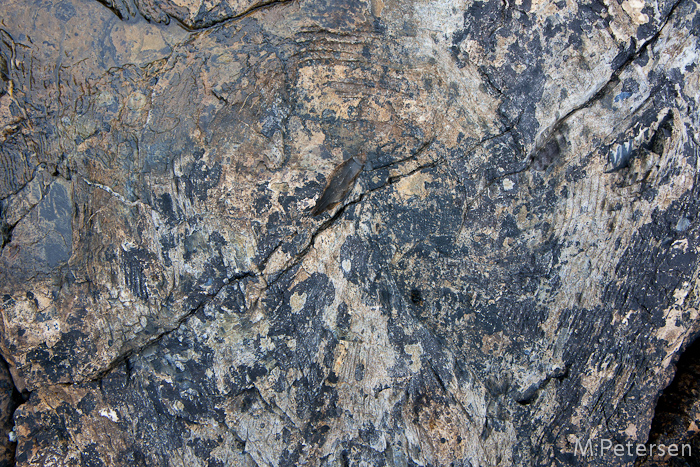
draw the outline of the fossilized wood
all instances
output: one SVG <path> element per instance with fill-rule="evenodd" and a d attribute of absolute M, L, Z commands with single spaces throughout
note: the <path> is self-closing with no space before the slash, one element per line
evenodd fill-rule
<path fill-rule="evenodd" d="M 676 358 L 698 333 L 699 139 L 698 3 L 693 1 L 629 2 L 374 1 L 214 2 L 64 0 L 39 3 L 2 2 L 0 33 L 0 349 L 16 389 L 29 397 L 14 413 L 17 465 L 170 465 L 175 466 L 328 465 L 633 465 L 635 456 L 582 457 L 574 454 L 575 441 L 606 438 L 622 443 L 646 442 L 658 396 L 673 378 Z"/>

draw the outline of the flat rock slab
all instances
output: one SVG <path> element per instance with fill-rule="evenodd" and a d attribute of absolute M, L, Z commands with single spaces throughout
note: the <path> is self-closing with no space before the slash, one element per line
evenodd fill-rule
<path fill-rule="evenodd" d="M 20 466 L 479 465 L 633 465 L 639 456 L 634 449 L 601 449 L 606 445 L 636 446 L 647 442 L 658 397 L 673 378 L 678 357 L 698 334 L 700 219 L 700 137 L 699 4 L 693 1 L 554 2 L 343 0 L 177 2 L 116 0 L 30 1 L 0 5 L 0 350 L 9 367 L 10 395 L 29 395 L 3 430 L 16 440 L 15 463 Z M 688 440 L 690 425 L 674 438 Z"/>

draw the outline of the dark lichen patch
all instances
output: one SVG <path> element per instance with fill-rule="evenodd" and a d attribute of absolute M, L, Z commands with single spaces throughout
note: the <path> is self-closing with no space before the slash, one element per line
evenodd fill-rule
<path fill-rule="evenodd" d="M 211 349 L 201 343 L 192 332 L 178 334 L 175 339 L 168 336 L 161 347 L 157 348 L 153 354 L 144 359 L 135 359 L 129 381 L 134 381 L 138 386 L 134 396 L 157 397 L 152 403 L 153 410 L 166 417 L 176 414 L 181 420 L 175 421 L 180 431 L 182 419 L 193 421 L 209 418 L 216 420 L 221 419 L 220 409 L 216 405 L 219 395 L 218 387 L 214 382 L 205 380 L 207 369 L 211 367 L 214 355 Z M 245 378 L 246 368 L 236 368 L 231 374 L 231 388 L 238 391 L 250 384 Z M 108 396 L 118 399 L 119 393 L 109 391 Z M 237 380 L 244 384 L 238 387 L 233 383 Z M 173 434 L 176 441 L 178 434 L 176 430 Z"/>
<path fill-rule="evenodd" d="M 195 438 L 187 442 L 187 444 L 194 452 L 195 456 L 201 459 L 206 460 L 210 458 L 212 450 L 216 448 L 219 444 L 215 440 L 209 439 Z"/>
<path fill-rule="evenodd" d="M 339 409 L 337 405 L 338 399 L 338 392 L 334 384 L 328 382 L 328 377 L 333 374 L 326 369 L 320 368 L 317 364 L 313 363 L 301 378 L 297 379 L 293 385 L 296 389 L 297 416 L 308 419 L 311 423 L 306 427 L 305 434 L 307 440 L 314 436 L 318 444 L 322 444 L 325 437 L 324 433 L 311 434 L 318 431 L 321 425 L 325 425 L 324 421 L 338 417 Z"/>
<path fill-rule="evenodd" d="M 131 447 L 122 452 L 119 457 L 119 461 L 124 463 L 124 464 L 136 467 L 146 467 L 148 464 L 148 460 L 146 456 L 142 450 L 137 448 Z"/>
<path fill-rule="evenodd" d="M 61 334 L 57 342 L 50 349 L 45 343 L 31 350 L 27 355 L 27 360 L 30 364 L 26 370 L 33 377 L 50 378 L 55 381 L 67 382 L 73 379 L 75 369 L 79 368 L 85 358 L 96 350 L 89 335 L 76 329 Z M 75 348 L 84 349 L 85 353 L 77 354 Z"/>
<path fill-rule="evenodd" d="M 248 311 L 246 300 L 245 289 L 256 280 L 251 277 L 246 277 L 235 281 L 225 284 L 219 293 L 215 305 L 216 307 L 226 314 L 234 313 L 242 315 Z"/>
<path fill-rule="evenodd" d="M 566 171 L 565 180 L 570 183 L 574 183 L 585 178 L 587 174 L 584 168 L 580 166 L 569 166 Z"/>
<path fill-rule="evenodd" d="M 356 284 L 361 284 L 366 282 L 370 276 L 370 271 L 369 266 L 373 257 L 376 256 L 370 248 L 371 244 L 367 241 L 358 236 L 353 235 L 347 237 L 340 249 L 340 258 L 342 271 L 347 279 Z"/>
<path fill-rule="evenodd" d="M 127 250 L 122 250 L 121 257 L 122 268 L 125 280 L 125 284 L 132 293 L 146 302 L 149 297 L 147 279 L 144 271 L 147 267 L 151 255 L 147 250 L 139 248 L 135 248 Z"/>
<path fill-rule="evenodd" d="M 169 254 L 170 250 L 174 249 L 177 245 L 174 234 L 165 234 L 161 236 L 160 240 L 162 255 L 162 259 L 164 266 L 169 267 L 173 264 Z"/>
<path fill-rule="evenodd" d="M 499 236 L 499 243 L 502 248 L 503 243 L 506 238 L 514 238 L 519 236 L 521 232 L 517 225 L 517 222 L 514 216 L 509 214 L 502 220 Z"/>
<path fill-rule="evenodd" d="M 496 137 L 486 142 L 482 148 L 490 155 L 488 163 L 484 164 L 482 169 L 487 183 L 491 183 L 504 177 L 510 175 L 517 173 L 527 168 L 527 162 L 524 158 L 513 136 L 510 132 L 500 136 Z"/>
<path fill-rule="evenodd" d="M 90 415 L 95 408 L 97 404 L 95 399 L 96 399 L 93 393 L 87 393 L 80 401 L 77 405 L 76 408 L 86 415 Z"/>
<path fill-rule="evenodd" d="M 463 29 L 455 32 L 452 38 L 452 53 L 458 59 L 460 51 L 459 46 L 465 39 L 470 38 L 476 40 L 481 39 L 480 43 L 488 44 L 492 46 L 488 38 L 497 27 L 502 17 L 502 4 L 494 0 L 474 3 L 463 13 Z"/>
<path fill-rule="evenodd" d="M 268 336 L 282 340 L 289 338 L 296 338 L 296 348 L 290 354 L 285 347 L 281 346 L 271 353 L 283 369 L 296 368 L 302 369 L 307 378 L 312 378 L 312 383 L 319 383 L 324 379 L 322 375 L 324 370 L 313 363 L 313 358 L 322 347 L 325 352 L 332 353 L 335 340 L 332 333 L 325 325 L 322 319 L 321 311 L 332 303 L 335 295 L 335 288 L 326 275 L 320 274 L 315 274 L 304 281 L 296 285 L 293 289 L 285 291 L 282 300 L 275 303 Z M 324 347 L 320 344 L 324 342 L 328 344 Z M 310 384 L 312 388 L 317 388 L 315 384 Z"/>
<path fill-rule="evenodd" d="M 104 467 L 105 465 L 102 461 L 103 454 L 99 452 L 97 448 L 99 446 L 95 443 L 89 443 L 84 449 L 81 453 L 81 459 L 82 465 L 93 467 Z"/>
<path fill-rule="evenodd" d="M 339 331 L 344 333 L 350 330 L 350 324 L 352 318 L 350 314 L 348 305 L 343 301 L 338 307 L 336 318 L 336 326 Z"/>
<path fill-rule="evenodd" d="M 207 198 L 209 190 L 217 186 L 221 177 L 222 169 L 220 162 L 216 162 L 210 168 L 204 160 L 199 160 L 190 165 L 188 169 L 180 179 L 184 182 L 186 196 L 191 200 L 197 199 L 203 201 Z"/>
<path fill-rule="evenodd" d="M 682 233 L 673 230 L 681 213 L 693 210 L 696 203 L 693 193 L 687 193 L 680 202 L 675 202 L 666 212 L 655 212 L 652 216 L 652 221 L 639 229 L 616 268 L 616 276 L 625 278 L 624 286 L 620 287 L 616 278 L 606 289 L 606 299 L 615 305 L 618 310 L 634 309 L 649 313 L 653 310 L 660 310 L 666 308 L 672 299 L 672 294 L 683 282 L 688 280 L 687 272 L 690 265 L 697 261 L 698 238 L 687 231 Z"/>
<path fill-rule="evenodd" d="M 159 211 L 167 220 L 167 224 L 170 226 L 175 226 L 181 221 L 182 217 L 182 212 L 178 206 L 174 204 L 173 199 L 170 193 L 164 193 L 157 197 L 156 198 L 156 203 L 159 209 Z"/>
<path fill-rule="evenodd" d="M 272 206 L 272 194 L 269 190 L 267 184 L 262 184 L 257 187 L 256 193 L 257 192 L 256 196 L 254 198 L 253 205 L 257 213 L 258 212 L 267 212 Z"/>

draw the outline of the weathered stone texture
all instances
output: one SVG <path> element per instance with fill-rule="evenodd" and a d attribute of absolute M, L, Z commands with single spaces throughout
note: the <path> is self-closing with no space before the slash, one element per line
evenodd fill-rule
<path fill-rule="evenodd" d="M 218 2 L 69 0 L 0 5 L 0 232 L 1 353 L 9 364 L 16 390 L 30 396 L 14 413 L 17 465 L 241 466 L 256 465 L 633 465 L 636 456 L 584 456 L 574 453 L 576 440 L 647 441 L 658 396 L 673 378 L 675 360 L 698 333 L 700 220 L 699 147 L 700 136 L 699 5 L 696 1 L 544 2 L 374 0 L 370 1 Z"/>
<path fill-rule="evenodd" d="M 4 435 L 0 439 L 0 466 L 4 467 L 14 465 L 13 463 L 16 444 L 10 434 L 13 427 L 13 422 L 12 417 L 18 402 L 18 396 L 7 365 L 4 360 L 0 360 L 0 432 Z"/>

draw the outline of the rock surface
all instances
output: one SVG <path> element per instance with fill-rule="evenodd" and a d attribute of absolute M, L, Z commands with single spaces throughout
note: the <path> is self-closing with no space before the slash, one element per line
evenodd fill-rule
<path fill-rule="evenodd" d="M 1 350 L 16 390 L 30 395 L 14 412 L 15 460 L 19 466 L 478 465 L 634 465 L 636 455 L 580 455 L 575 442 L 646 443 L 659 394 L 673 380 L 676 358 L 698 333 L 700 220 L 698 165 L 700 138 L 699 4 L 693 0 L 560 2 L 436 0 L 202 2 L 107 0 L 26 1 L 0 5 L 0 232 Z"/>
<path fill-rule="evenodd" d="M 641 456 L 636 465 L 646 467 L 665 465 L 675 465 L 680 466 L 697 465 L 697 455 L 700 451 L 700 439 L 698 435 L 700 423 L 700 340 L 696 340 L 683 354 L 678 363 L 677 372 L 672 384 L 667 387 L 657 403 L 655 415 L 650 432 L 649 443 L 662 444 L 666 446 L 678 445 L 682 447 L 687 446 L 687 450 L 681 452 L 679 456 Z"/>
<path fill-rule="evenodd" d="M 10 438 L 13 425 L 12 417 L 18 403 L 18 399 L 14 384 L 6 362 L 0 360 L 0 433 L 2 433 L 2 438 L 0 438 L 0 467 L 4 467 L 14 465 L 14 456 L 16 445 L 14 438 Z"/>

